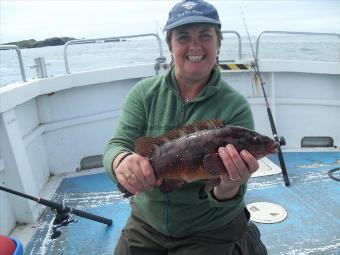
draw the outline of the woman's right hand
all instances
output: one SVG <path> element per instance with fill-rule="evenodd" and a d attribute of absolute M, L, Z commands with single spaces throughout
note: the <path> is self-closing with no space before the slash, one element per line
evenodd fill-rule
<path fill-rule="evenodd" d="M 161 180 L 156 180 L 155 174 L 148 158 L 147 158 L 135 153 L 133 153 L 122 160 L 117 168 L 113 168 L 118 181 L 122 186 L 132 193 L 137 195 L 141 193 L 146 190 L 151 190 L 153 186 L 161 184 Z"/>

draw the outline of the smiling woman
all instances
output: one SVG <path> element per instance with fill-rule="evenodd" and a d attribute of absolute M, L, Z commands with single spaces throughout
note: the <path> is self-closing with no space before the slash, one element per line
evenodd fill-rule
<path fill-rule="evenodd" d="M 168 31 L 174 35 L 171 41 L 172 54 L 183 48 L 183 53 L 171 68 L 160 56 L 156 40 L 145 39 L 73 45 L 69 52 L 71 72 L 66 75 L 61 46 L 22 50 L 24 67 L 33 73 L 26 78 L 35 77 L 31 68 L 33 57 L 44 57 L 49 64 L 47 73 L 53 77 L 12 83 L 0 90 L 0 182 L 9 187 L 36 196 L 40 194 L 60 203 L 114 219 L 113 228 L 79 219 L 78 224 L 67 225 L 59 239 L 53 241 L 48 238 L 53 231 L 54 213 L 48 209 L 39 217 L 44 208 L 33 205 L 27 200 L 18 200 L 0 191 L 0 233 L 10 235 L 17 222 L 27 222 L 25 229 L 19 224 L 15 230 L 26 247 L 26 254 L 111 254 L 121 234 L 132 253 L 145 254 L 165 253 L 204 254 L 235 253 L 245 245 L 244 232 L 259 234 L 248 230 L 244 204 L 264 201 L 277 203 L 288 211 L 287 219 L 279 224 L 257 224 L 270 254 L 313 253 L 336 253 L 340 248 L 338 229 L 334 221 L 340 205 L 328 201 L 339 201 L 340 193 L 337 182 L 327 176 L 328 169 L 340 167 L 340 148 L 301 148 L 301 139 L 307 136 L 327 136 L 334 140 L 333 145 L 339 146 L 340 140 L 338 129 L 340 113 L 339 37 L 330 44 L 329 36 L 310 41 L 305 36 L 294 39 L 267 36 L 261 37 L 259 64 L 265 82 L 279 133 L 286 136 L 287 144 L 283 152 L 291 184 L 289 188 L 283 185 L 276 155 L 261 163 L 265 174 L 280 173 L 276 175 L 247 179 L 256 166 L 243 147 L 240 155 L 232 146 L 217 148 L 197 140 L 195 148 L 186 146 L 188 139 L 197 136 L 192 124 L 203 120 L 222 119 L 231 125 L 254 128 L 248 101 L 255 116 L 256 130 L 271 137 L 264 99 L 255 74 L 250 68 L 253 59 L 242 50 L 249 49 L 249 42 L 241 37 L 241 47 L 234 36 L 223 35 L 220 57 L 221 69 L 214 66 L 201 80 L 208 78 L 202 89 L 194 98 L 182 97 L 179 72 L 195 90 L 197 77 L 175 66 L 181 61 L 194 72 L 216 48 L 217 25 L 201 22 L 174 27 Z M 140 138 L 147 138 L 144 149 L 163 147 L 162 154 L 171 170 L 177 164 L 190 166 L 187 161 L 183 164 L 182 156 L 199 155 L 198 150 L 221 150 L 214 159 L 224 158 L 227 170 L 222 162 L 217 178 L 224 185 L 205 190 L 203 181 L 192 178 L 189 182 L 163 193 L 161 187 L 174 185 L 174 181 L 151 174 L 156 168 L 153 159 L 147 160 L 134 144 Z M 123 199 L 116 186 L 101 169 L 86 170 L 98 166 L 104 145 L 111 136 L 105 156 L 105 165 L 113 180 L 121 182 L 134 193 L 132 200 Z M 3 50 L 1 54 L 0 80 L 2 65 L 6 68 L 5 75 L 19 70 L 15 51 Z M 228 1 L 219 1 L 221 18 L 231 21 L 222 23 L 222 29 L 232 28 L 233 9 Z M 127 16 L 117 23 L 108 23 L 107 32 L 111 36 L 116 26 L 129 22 L 134 18 L 134 7 L 124 11 Z M 248 26 L 253 27 L 257 24 L 248 17 L 256 13 L 259 20 L 264 21 L 270 8 L 265 7 L 262 12 L 250 13 L 248 8 L 244 8 Z M 171 159 L 163 150 L 174 148 L 174 135 L 183 134 L 181 151 L 172 150 Z M 80 7 L 74 11 L 74 19 L 90 14 Z M 28 236 L 22 237 L 28 231 L 35 232 L 32 239 Z M 312 44 L 317 48 L 316 54 L 307 47 Z M 187 9 L 197 1 L 192 0 L 185 5 Z M 91 34 L 91 30 L 81 28 L 80 32 Z M 314 56 L 322 56 L 323 61 L 314 61 Z M 192 251 L 194 244 L 204 251 Z M 242 61 L 236 52 L 241 48 Z M 160 1 L 154 1 L 155 12 Z M 164 25 L 168 15 L 163 11 Z M 239 139 L 241 145 L 245 145 L 245 139 Z M 327 55 L 332 56 L 334 61 L 328 61 Z M 98 31 L 103 29 L 97 20 Z M 324 125 L 315 125 L 315 119 Z M 58 185 L 66 173 L 67 178 Z M 243 203 L 243 196 L 247 186 L 247 192 Z M 104 61 L 105 56 L 114 62 Z M 136 28 L 144 26 L 138 22 Z M 48 21 L 41 25 L 48 27 Z M 286 59 L 290 54 L 294 59 Z M 284 13 L 276 16 L 281 19 Z"/>
<path fill-rule="evenodd" d="M 193 24 L 184 25 L 179 28 L 169 32 L 167 38 L 169 38 L 169 48 L 172 54 L 173 61 L 175 64 L 175 71 L 177 80 L 182 98 L 188 98 L 193 99 L 198 95 L 208 80 L 212 69 L 217 60 L 220 45 L 220 41 L 216 32 L 215 25 L 208 25 L 203 23 L 192 25 Z"/>
<path fill-rule="evenodd" d="M 126 99 L 115 135 L 109 142 L 104 155 L 104 164 L 107 171 L 120 186 L 131 194 L 132 213 L 117 244 L 115 254 L 231 254 L 247 254 L 247 224 L 249 214 L 244 205 L 244 196 L 249 176 L 258 169 L 259 165 L 254 155 L 244 149 L 238 151 L 232 144 L 215 146 L 214 151 L 216 155 L 212 161 L 218 161 L 221 167 L 216 179 L 209 190 L 202 189 L 202 182 L 196 179 L 177 188 L 172 189 L 178 180 L 172 178 L 164 179 L 155 174 L 156 164 L 137 148 L 142 147 L 146 150 L 151 147 L 160 153 L 158 146 L 168 141 L 170 145 L 178 134 L 186 133 L 188 137 L 198 130 L 206 132 L 200 128 L 214 129 L 219 121 L 202 121 L 213 119 L 222 120 L 224 124 L 254 129 L 253 117 L 249 104 L 243 96 L 222 80 L 220 70 L 217 63 L 221 40 L 221 23 L 217 11 L 213 5 L 201 0 L 180 1 L 170 11 L 168 20 L 164 28 L 167 34 L 167 40 L 173 62 L 172 67 L 165 75 L 146 79 L 136 84 Z M 175 155 L 180 160 L 198 152 L 198 148 L 186 149 Z M 172 171 L 177 171 L 175 164 L 170 162 L 168 168 Z M 138 146 L 139 137 L 145 137 L 143 146 Z M 212 153 L 210 147 L 206 146 L 207 153 Z M 184 168 L 191 168 L 183 161 Z M 162 136 L 157 140 L 149 137 Z M 185 139 L 182 144 L 187 145 L 188 141 Z M 162 135 L 173 129 L 176 131 Z"/>

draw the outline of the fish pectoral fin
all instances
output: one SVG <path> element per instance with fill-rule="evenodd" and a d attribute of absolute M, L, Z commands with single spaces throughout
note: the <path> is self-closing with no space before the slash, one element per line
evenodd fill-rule
<path fill-rule="evenodd" d="M 218 153 L 214 153 L 210 154 L 207 154 L 203 159 L 203 166 L 206 171 L 215 176 L 226 174 L 226 170 L 222 161 Z"/>
<path fill-rule="evenodd" d="M 215 186 L 217 186 L 221 182 L 220 178 L 215 178 L 217 179 L 212 179 L 208 180 L 205 184 L 204 189 L 206 192 L 211 192 Z"/>
<path fill-rule="evenodd" d="M 170 179 L 164 178 L 162 179 L 162 183 L 159 187 L 160 191 L 165 193 L 173 191 L 176 187 L 179 187 L 185 183 L 183 180 L 179 179 Z"/>

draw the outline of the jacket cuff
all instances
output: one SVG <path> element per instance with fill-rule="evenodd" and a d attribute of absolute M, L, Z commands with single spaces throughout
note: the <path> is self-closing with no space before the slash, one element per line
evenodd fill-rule
<path fill-rule="evenodd" d="M 210 205 L 214 207 L 224 207 L 229 206 L 235 204 L 235 205 L 240 203 L 243 199 L 245 193 L 244 190 L 245 189 L 244 185 L 241 185 L 238 191 L 235 196 L 229 199 L 223 200 L 217 200 L 212 193 L 213 191 L 207 193 Z"/>
<path fill-rule="evenodd" d="M 110 149 L 106 151 L 105 152 L 103 156 L 103 162 L 104 168 L 112 180 L 117 183 L 118 182 L 115 173 L 114 175 L 113 167 L 112 167 L 114 159 L 120 154 L 126 152 L 131 152 L 131 151 L 124 149 L 117 150 L 115 149 Z"/>

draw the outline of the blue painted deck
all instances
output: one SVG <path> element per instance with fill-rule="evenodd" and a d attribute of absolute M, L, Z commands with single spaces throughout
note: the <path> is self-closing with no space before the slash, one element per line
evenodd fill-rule
<path fill-rule="evenodd" d="M 248 186 L 247 203 L 262 201 L 277 203 L 286 209 L 288 213 L 286 220 L 280 223 L 274 224 L 257 224 L 261 231 L 263 240 L 271 254 L 340 254 L 340 183 L 329 178 L 327 171 L 340 165 L 340 153 L 336 152 L 331 153 L 327 152 L 318 153 L 312 152 L 307 153 L 285 153 L 284 155 L 291 183 L 291 187 L 285 187 L 280 175 L 266 177 L 259 180 L 255 178 L 251 179 Z M 271 156 L 271 160 L 278 164 L 276 157 Z"/>
<path fill-rule="evenodd" d="M 289 176 L 291 183 L 291 187 L 284 187 L 281 174 L 277 175 L 254 178 L 250 180 L 246 197 L 246 203 L 265 201 L 276 203 L 287 209 L 288 215 L 284 222 L 273 224 L 257 224 L 261 231 L 262 238 L 267 247 L 270 254 L 340 254 L 340 183 L 329 178 L 327 174 L 328 170 L 340 166 L 340 152 L 290 152 L 284 154 Z M 113 254 L 114 247 L 121 230 L 124 225 L 130 210 L 128 200 L 123 199 L 115 184 L 103 173 L 69 178 L 63 180 L 56 192 L 54 200 L 60 202 L 65 201 L 65 205 L 113 219 L 114 224 L 110 227 L 103 224 L 77 217 L 78 222 L 62 228 L 62 234 L 58 239 L 52 240 L 49 237 L 52 228 L 53 214 L 49 209 L 45 211 L 34 235 L 26 249 L 25 254 L 68 254 L 72 255 L 85 254 Z M 276 162 L 276 155 L 269 158 Z"/>

